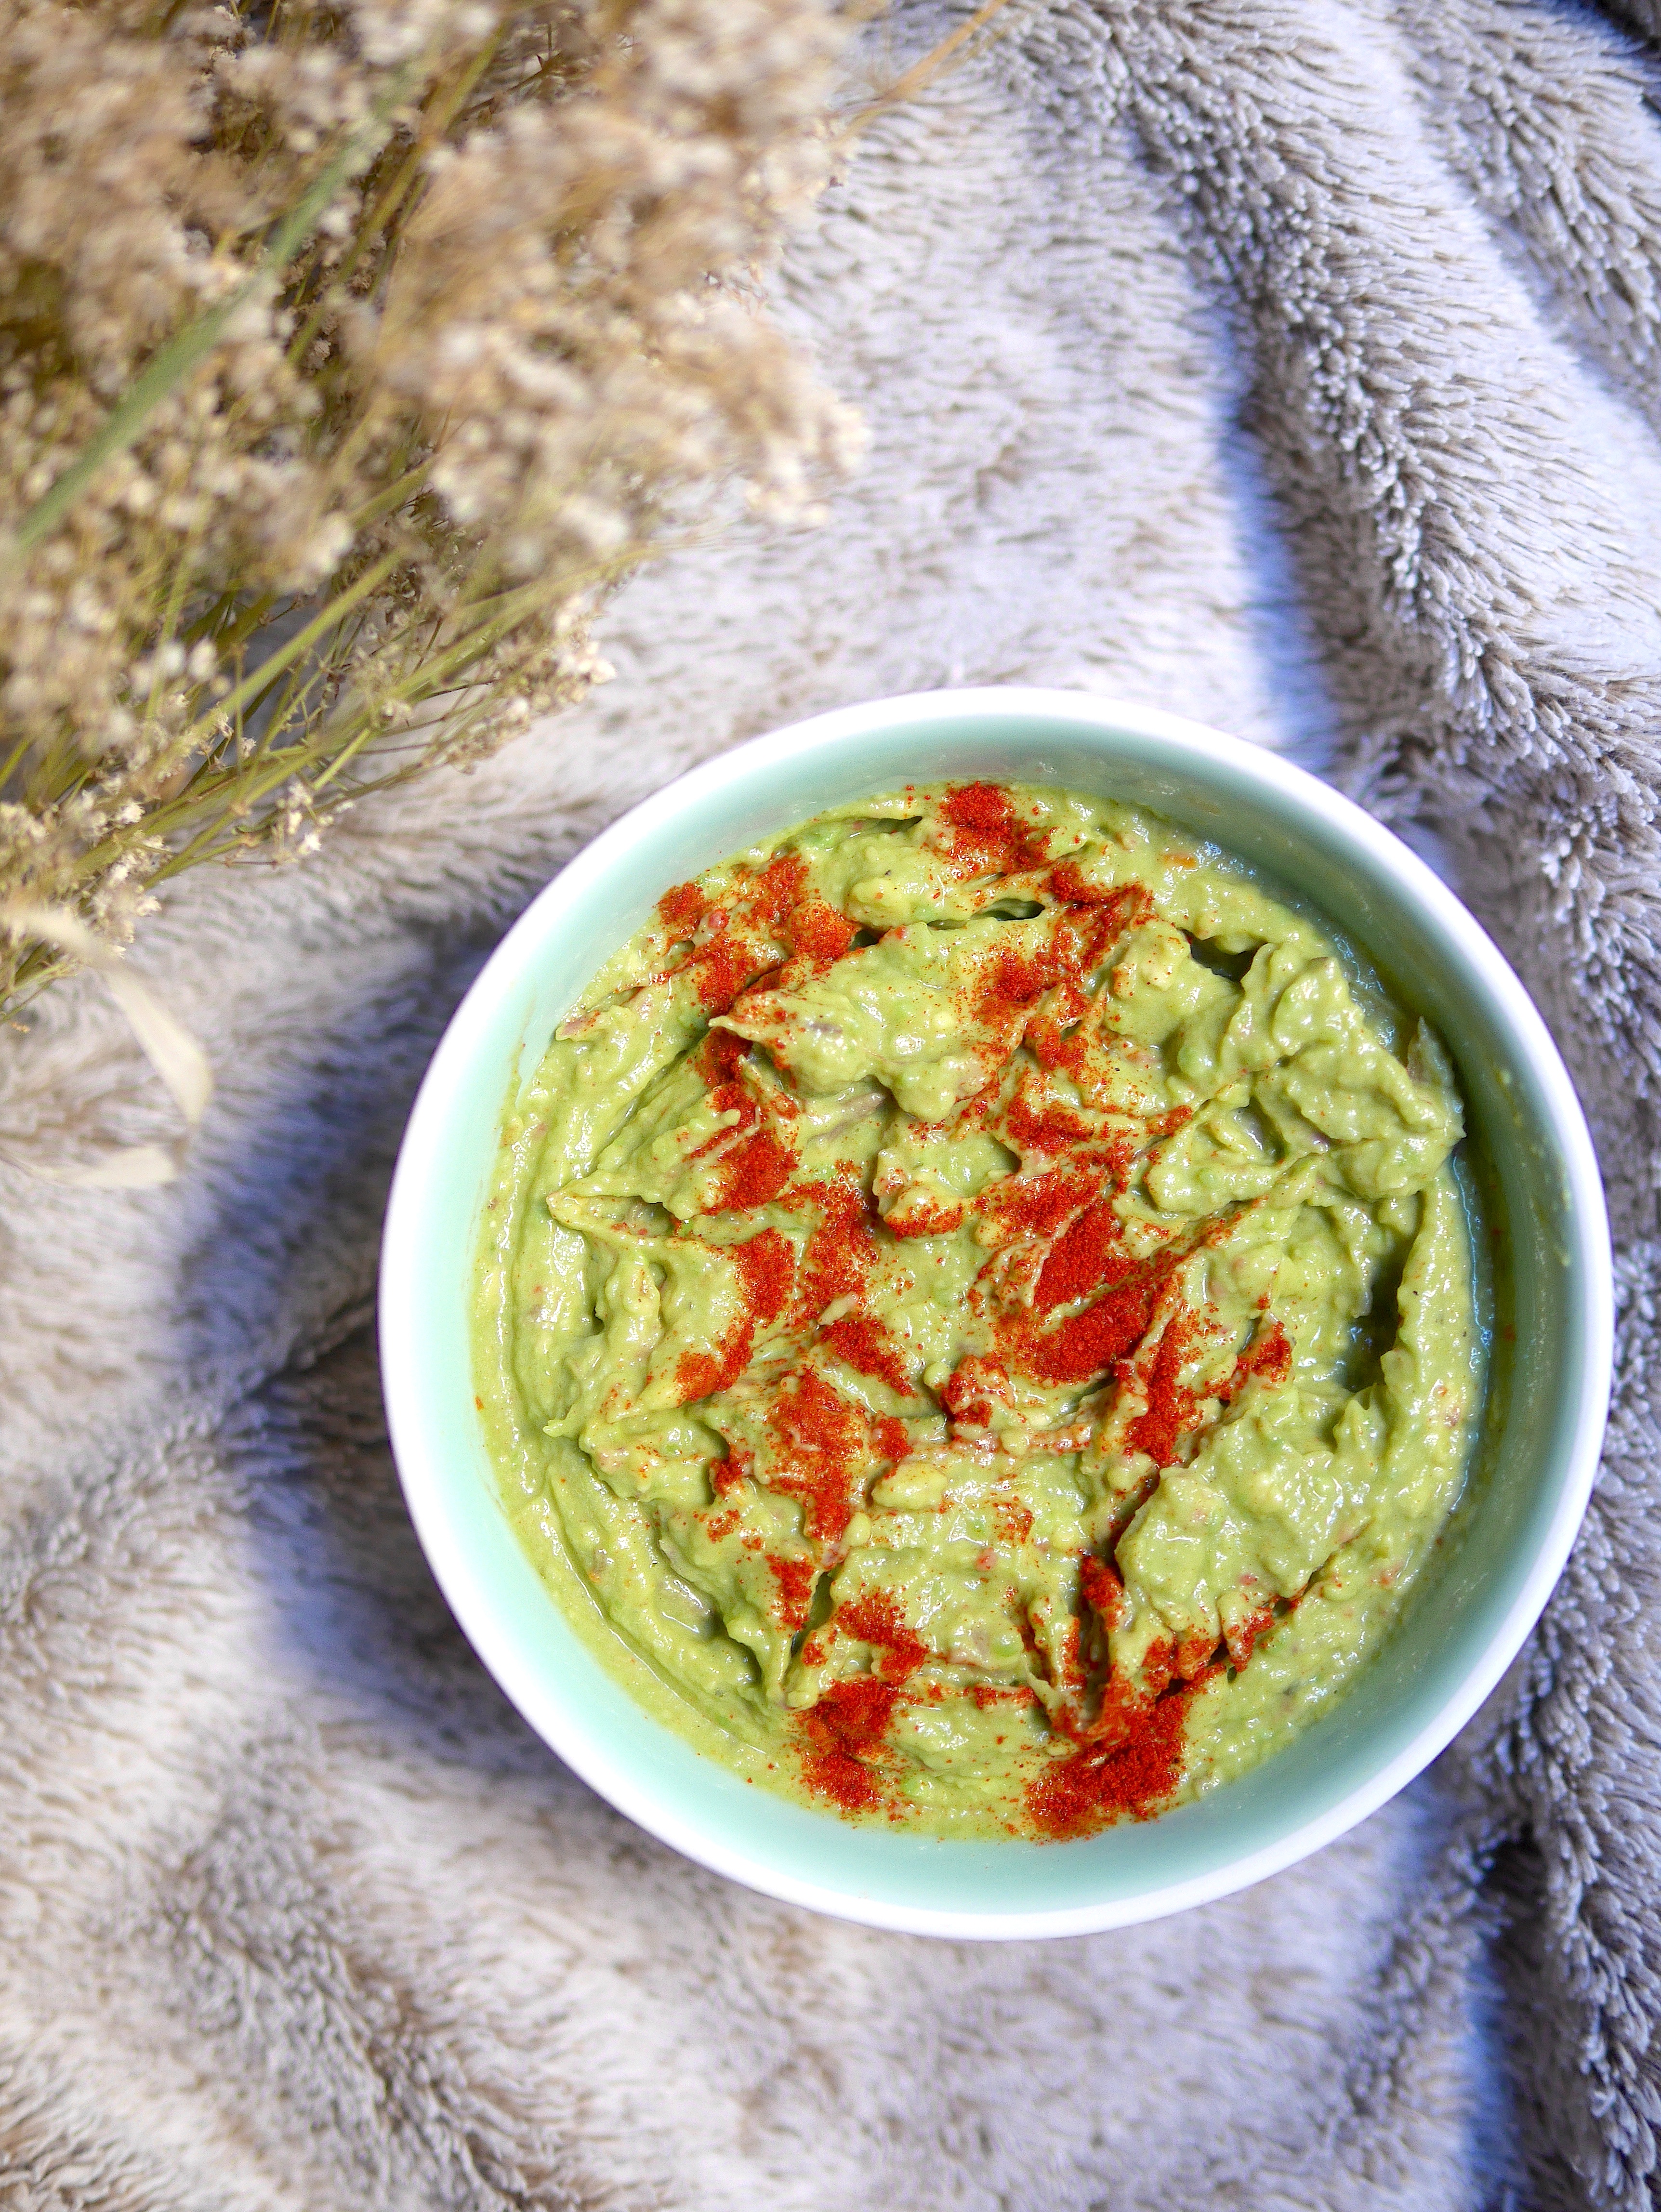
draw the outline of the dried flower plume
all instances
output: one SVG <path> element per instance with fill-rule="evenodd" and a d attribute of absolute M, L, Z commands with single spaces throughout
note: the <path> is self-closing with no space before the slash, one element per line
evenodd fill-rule
<path fill-rule="evenodd" d="M 834 0 L 349 0 L 174 8 L 0 0 L 0 1008 L 36 986 L 64 957 L 21 919 L 25 908 L 70 909 L 119 943 L 161 876 L 255 842 L 293 853 L 348 796 L 435 760 L 473 758 L 596 677 L 588 625 L 599 599 L 664 526 L 736 479 L 760 507 L 799 512 L 853 458 L 856 427 L 756 307 L 753 278 L 825 179 L 831 75 L 857 12 Z"/>

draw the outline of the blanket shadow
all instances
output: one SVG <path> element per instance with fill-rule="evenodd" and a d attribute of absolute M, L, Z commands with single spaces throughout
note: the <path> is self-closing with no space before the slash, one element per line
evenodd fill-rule
<path fill-rule="evenodd" d="M 338 1712 L 344 1705 L 396 1750 L 496 1772 L 544 1773 L 564 1789 L 589 1793 L 520 1718 L 466 1644 L 431 1575 L 407 1514 L 386 1437 L 373 1323 L 375 1269 L 387 1188 L 412 1098 L 444 1026 L 496 940 L 491 933 L 414 940 L 392 951 L 338 1032 L 320 1030 L 287 1064 L 283 1080 L 239 1122 L 237 1164 L 218 1176 L 186 1274 L 191 1291 L 175 1319 L 185 1371 L 240 1378 L 220 1431 L 219 1449 L 252 1540 L 250 1558 L 278 1657 Z"/>

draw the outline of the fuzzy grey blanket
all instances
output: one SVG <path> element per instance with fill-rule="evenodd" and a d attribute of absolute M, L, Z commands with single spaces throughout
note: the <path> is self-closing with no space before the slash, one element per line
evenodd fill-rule
<path fill-rule="evenodd" d="M 872 462 L 822 531 L 682 556 L 630 587 L 608 633 L 618 682 L 485 768 L 352 818 L 316 863 L 197 882 L 173 896 L 139 956 L 212 1048 L 222 1089 L 185 1182 L 159 1194 L 67 1195 L 0 1170 L 0 1382 L 7 1463 L 0 1596 L 0 2202 L 57 2212 L 534 2206 L 773 2212 L 1641 2206 L 1655 2190 L 1661 2000 L 1661 1491 L 1654 1338 L 1661 860 L 1654 799 L 1661 698 L 1661 131 L 1657 0 L 1597 12 L 1553 0 L 1025 0 L 1008 35 L 875 132 L 788 268 L 787 312 L 872 424 Z M 595 1801 L 508 1711 L 447 1618 L 409 1531 L 383 1443 L 368 1319 L 378 1218 L 399 1127 L 426 1054 L 484 949 L 563 857 L 634 798 L 738 737 L 833 702 L 947 682 L 1073 683 L 1140 696 L 1313 757 L 1441 854 L 1556 1025 L 1597 1125 L 1621 1248 L 1625 1358 L 1606 1473 L 1574 1563 L 1524 1662 L 1436 1771 L 1341 1844 L 1251 1893 L 1151 1929 L 1049 1946 L 961 1948 L 843 1927 L 772 1905 L 684 1864 Z M 165 1125 L 129 1040 L 95 990 L 75 988 L 0 1052 L 0 1121 L 12 1142 L 150 1134 Z M 879 34 L 910 53 L 943 28 L 928 0 Z"/>

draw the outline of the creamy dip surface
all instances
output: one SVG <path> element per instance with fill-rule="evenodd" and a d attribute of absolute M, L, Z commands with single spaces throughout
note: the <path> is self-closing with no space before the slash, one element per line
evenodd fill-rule
<path fill-rule="evenodd" d="M 1163 1809 L 1252 1766 L 1332 1705 L 1388 1632 L 1459 1493 L 1483 1399 L 1471 1199 L 1451 1158 L 1463 1121 L 1446 1054 L 1318 921 L 1268 895 L 1242 863 L 1130 805 L 1046 788 L 922 785 L 824 814 L 678 887 L 594 981 L 510 1107 L 474 1291 L 477 1393 L 508 1511 L 566 1613 L 655 1713 L 752 1782 L 843 1813 L 946 1834 L 1066 1837 Z"/>

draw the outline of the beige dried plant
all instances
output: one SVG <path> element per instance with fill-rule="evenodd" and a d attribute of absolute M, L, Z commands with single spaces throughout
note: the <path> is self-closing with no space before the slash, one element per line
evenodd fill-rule
<path fill-rule="evenodd" d="M 15 1008 L 67 960 L 30 915 L 76 915 L 106 943 L 125 942 L 161 878 L 205 858 L 307 850 L 328 814 L 358 793 L 438 760 L 466 762 L 596 678 L 591 617 L 608 588 L 669 527 L 688 527 L 726 486 L 742 483 L 753 506 L 800 514 L 853 459 L 858 428 L 759 310 L 755 279 L 827 176 L 836 62 L 861 10 L 842 0 L 258 0 L 217 6 L 0 0 L 0 1011 Z"/>

